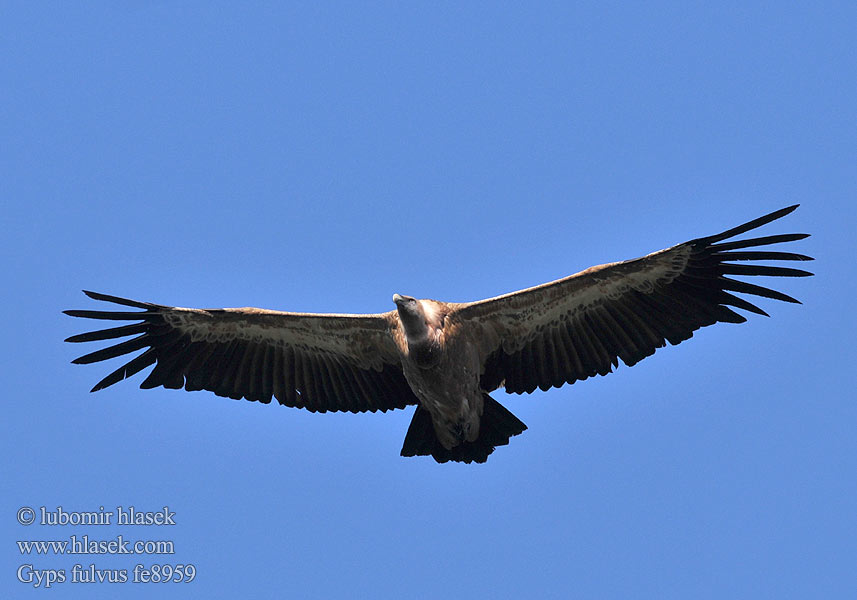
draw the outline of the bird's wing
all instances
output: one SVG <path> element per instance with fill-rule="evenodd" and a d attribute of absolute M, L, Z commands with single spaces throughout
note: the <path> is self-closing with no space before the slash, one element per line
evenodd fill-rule
<path fill-rule="evenodd" d="M 480 341 L 483 364 L 482 387 L 489 391 L 503 385 L 508 393 L 530 393 L 537 387 L 543 390 L 608 372 L 618 365 L 618 357 L 630 367 L 669 341 L 673 345 L 690 338 L 695 330 L 718 322 L 744 323 L 745 317 L 731 310 L 729 306 L 768 316 L 763 310 L 730 292 L 744 293 L 791 302 L 799 301 L 777 291 L 728 277 L 732 275 L 809 276 L 807 271 L 755 263 L 770 260 L 800 261 L 813 260 L 804 254 L 747 249 L 803 239 L 809 234 L 784 234 L 734 241 L 723 241 L 785 216 L 797 208 L 795 204 L 716 235 L 692 240 L 641 258 L 593 267 L 563 279 L 482 301 L 455 305 L 449 318 Z"/>
<path fill-rule="evenodd" d="M 399 327 L 395 312 L 371 315 L 336 315 L 292 313 L 249 308 L 199 309 L 172 307 L 137 301 L 86 291 L 90 298 L 144 310 L 132 311 L 69 310 L 65 314 L 76 317 L 139 322 L 69 337 L 68 343 L 134 337 L 75 359 L 73 363 L 86 364 L 121 356 L 140 350 L 145 350 L 96 384 L 92 391 L 103 389 L 155 363 L 154 369 L 141 384 L 141 388 L 165 387 L 174 389 L 209 390 L 221 396 L 269 403 L 273 395 L 282 404 L 321 412 L 330 411 L 360 412 L 401 408 L 418 402 L 403 375 L 393 336 Z"/>

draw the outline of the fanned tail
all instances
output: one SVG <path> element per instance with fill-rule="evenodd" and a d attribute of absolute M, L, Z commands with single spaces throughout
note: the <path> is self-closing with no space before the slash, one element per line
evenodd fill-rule
<path fill-rule="evenodd" d="M 464 442 L 448 450 L 440 442 L 435 433 L 430 413 L 421 406 L 417 407 L 405 438 L 401 452 L 401 456 L 432 456 L 437 462 L 442 463 L 450 461 L 469 463 L 473 462 L 484 463 L 496 447 L 508 444 L 511 437 L 519 434 L 527 429 L 526 425 L 499 403 L 487 394 L 483 394 L 484 403 L 480 426 L 479 438 L 472 442 Z"/>

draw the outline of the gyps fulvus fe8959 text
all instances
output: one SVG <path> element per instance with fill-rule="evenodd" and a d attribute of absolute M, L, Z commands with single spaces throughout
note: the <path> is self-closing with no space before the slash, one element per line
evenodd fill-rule
<path fill-rule="evenodd" d="M 73 363 L 86 364 L 145 350 L 99 382 L 92 391 L 103 389 L 151 365 L 156 365 L 140 387 L 211 391 L 220 396 L 268 403 L 275 397 L 280 404 L 316 411 L 383 411 L 417 405 L 401 451 L 402 456 L 430 455 L 438 461 L 484 462 L 494 449 L 527 427 L 487 394 L 501 387 L 508 393 L 534 392 L 611 372 L 620 359 L 630 367 L 663 346 L 688 340 L 696 329 L 719 322 L 741 323 L 747 320 L 729 306 L 766 316 L 766 312 L 731 291 L 792 302 L 798 301 L 778 291 L 734 279 L 728 276 L 808 276 L 808 271 L 753 263 L 767 260 L 807 261 L 807 255 L 750 248 L 803 239 L 808 234 L 784 234 L 733 241 L 723 241 L 787 215 L 797 207 L 792 205 L 716 235 L 696 239 L 636 259 L 593 267 L 556 281 L 478 302 L 449 303 L 394 294 L 395 310 L 381 314 L 305 314 L 249 308 L 201 309 L 172 307 L 88 292 L 90 298 L 143 310 L 137 311 L 67 310 L 71 317 L 138 322 L 67 338 L 75 343 L 135 336 L 76 359 Z"/>

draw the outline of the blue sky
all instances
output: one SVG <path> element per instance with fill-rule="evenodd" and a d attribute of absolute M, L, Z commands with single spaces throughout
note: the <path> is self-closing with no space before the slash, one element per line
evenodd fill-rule
<path fill-rule="evenodd" d="M 857 94 L 852 2 L 784 6 L 778 3 L 541 3 L 524 7 L 478 3 L 95 3 L 6 2 L 0 20 L 0 186 L 2 197 L 4 418 L 1 423 L 3 564 L 0 596 L 25 598 L 42 593 L 15 579 L 19 565 L 70 571 L 73 564 L 131 570 L 135 564 L 194 564 L 197 578 L 188 584 L 54 584 L 51 598 L 247 597 L 256 598 L 410 597 L 753 598 L 847 597 L 857 592 L 857 407 L 853 387 L 855 189 L 857 185 Z M 411 412 L 319 415 L 188 392 L 137 389 L 142 375 L 93 395 L 87 392 L 111 367 L 69 365 L 83 350 L 61 340 L 88 327 L 60 310 L 96 307 L 81 288 L 184 307 L 254 306 L 315 313 L 390 311 L 392 292 L 455 301 L 475 300 L 548 281 L 600 263 L 629 258 L 726 228 L 795 202 L 801 209 L 763 231 L 813 233 L 792 250 L 813 255 L 815 278 L 775 282 L 804 305 L 760 302 L 773 318 L 708 328 L 629 369 L 545 393 L 496 397 L 530 427 L 479 467 L 398 457 Z M 175 510 L 175 527 L 23 527 L 14 516 L 21 506 L 88 511 L 119 506 Z M 21 556 L 15 541 L 73 536 L 174 540 L 171 557 Z"/>

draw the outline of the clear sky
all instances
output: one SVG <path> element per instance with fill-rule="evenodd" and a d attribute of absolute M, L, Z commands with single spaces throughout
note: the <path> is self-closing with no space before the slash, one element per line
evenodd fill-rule
<path fill-rule="evenodd" d="M 2 192 L 3 398 L 0 526 L 4 550 L 0 596 L 55 598 L 245 597 L 250 598 L 758 598 L 857 597 L 857 396 L 854 391 L 854 243 L 857 179 L 857 77 L 854 3 L 540 3 L 517 7 L 487 3 L 394 3 L 4 2 L 0 14 L 0 188 Z M 87 391 L 114 365 L 70 365 L 85 349 L 61 341 L 92 327 L 60 310 L 100 307 L 79 292 L 86 289 L 173 305 L 197 307 L 250 306 L 309 312 L 383 312 L 394 292 L 451 301 L 476 300 L 555 279 L 596 264 L 633 257 L 727 228 L 795 202 L 802 207 L 763 233 L 812 232 L 789 249 L 815 256 L 814 278 L 774 282 L 804 305 L 759 300 L 772 317 L 703 329 L 693 339 L 615 373 L 531 396 L 494 395 L 530 427 L 480 467 L 398 457 L 412 410 L 379 414 L 319 414 L 180 391 L 137 389 L 143 374 L 93 395 Z M 176 512 L 174 527 L 20 526 L 20 507 L 111 512 L 119 506 Z M 86 534 L 91 539 L 171 540 L 176 553 L 168 556 L 22 555 L 15 541 L 63 539 Z M 193 583 L 72 583 L 72 566 L 133 570 L 137 564 L 194 564 Z M 20 565 L 67 572 L 47 593 L 17 581 Z"/>

